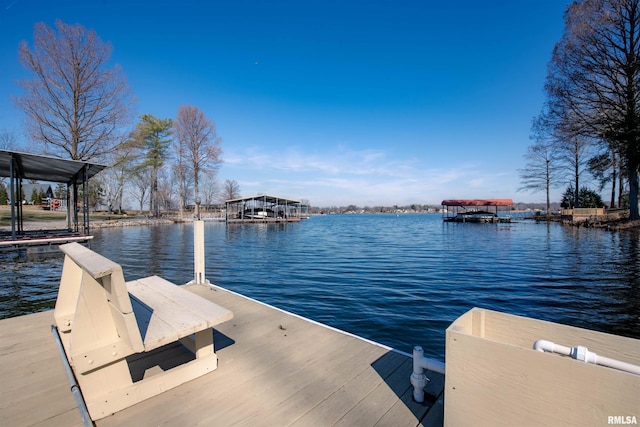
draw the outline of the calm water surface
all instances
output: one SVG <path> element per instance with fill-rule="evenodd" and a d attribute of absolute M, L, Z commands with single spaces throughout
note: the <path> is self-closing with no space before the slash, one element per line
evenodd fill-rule
<path fill-rule="evenodd" d="M 510 224 L 473 224 L 443 223 L 440 215 L 327 215 L 294 224 L 273 224 L 227 225 L 220 223 L 205 223 L 206 275 L 210 281 L 226 288 L 315 320 L 408 352 L 417 344 L 424 345 L 427 355 L 444 359 L 444 330 L 457 317 L 473 307 L 480 307 L 633 337 L 640 338 L 640 234 L 637 230 L 613 232 L 523 221 Z M 156 274 L 176 283 L 184 283 L 192 278 L 192 224 L 133 227 L 96 230 L 92 249 L 123 265 L 126 280 Z M 49 309 L 54 306 L 62 262 L 61 256 L 30 258 L 24 254 L 0 254 L 0 318 Z"/>

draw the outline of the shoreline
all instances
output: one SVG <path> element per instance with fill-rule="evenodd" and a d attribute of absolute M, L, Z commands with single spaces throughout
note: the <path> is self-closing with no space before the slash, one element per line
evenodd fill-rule
<path fill-rule="evenodd" d="M 95 219 L 90 222 L 90 229 L 95 229 L 136 226 L 151 226 L 193 222 L 193 218 L 189 217 L 180 218 L 176 217 L 172 218 L 158 218 L 132 217 L 130 218 L 102 219 Z M 558 217 L 553 217 L 548 221 L 563 223 L 561 224 L 574 227 L 595 228 L 605 229 L 610 231 L 627 230 L 640 230 L 640 220 L 618 219 L 600 219 L 592 220 L 588 219 L 581 221 L 570 221 L 564 220 Z M 66 220 L 62 219 L 52 220 L 39 219 L 41 220 L 24 221 L 24 231 L 49 230 L 63 230 L 67 228 Z M 529 218 L 538 223 L 547 221 L 544 216 Z M 11 225 L 0 226 L 0 231 L 11 231 Z"/>
<path fill-rule="evenodd" d="M 543 222 L 557 222 L 566 225 L 579 228 L 581 227 L 586 228 L 596 228 L 605 229 L 611 231 L 640 229 L 640 220 L 630 220 L 626 218 L 585 219 L 580 221 L 570 220 L 564 219 L 558 216 L 554 216 L 548 219 L 544 216 L 530 218 L 538 223 Z"/>

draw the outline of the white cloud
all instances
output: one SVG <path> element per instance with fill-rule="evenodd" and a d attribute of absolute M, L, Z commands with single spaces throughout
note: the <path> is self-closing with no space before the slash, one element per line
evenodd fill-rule
<path fill-rule="evenodd" d="M 235 179 L 239 182 L 243 195 L 264 193 L 311 200 L 312 204 L 319 206 L 354 204 L 361 206 L 405 204 L 415 203 L 436 204 L 447 198 L 500 197 L 512 197 L 518 184 L 510 179 L 515 173 L 504 171 L 496 171 L 494 167 L 472 162 L 461 163 L 458 157 L 450 165 L 440 164 L 435 167 L 419 157 L 398 158 L 387 150 L 375 149 L 355 150 L 344 144 L 328 148 L 325 152 L 307 151 L 297 145 L 268 151 L 265 147 L 247 146 L 227 153 L 221 174 L 227 175 L 222 179 Z"/>

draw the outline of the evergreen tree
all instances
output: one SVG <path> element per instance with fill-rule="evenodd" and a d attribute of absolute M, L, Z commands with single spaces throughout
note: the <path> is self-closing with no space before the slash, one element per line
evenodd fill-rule
<path fill-rule="evenodd" d="M 594 208 L 603 207 L 604 205 L 602 198 L 598 193 L 585 187 L 581 188 L 577 195 L 575 193 L 575 189 L 570 185 L 562 196 L 561 207 L 565 209 L 582 208 Z"/>
<path fill-rule="evenodd" d="M 143 159 L 139 167 L 143 169 L 149 168 L 151 172 L 150 210 L 154 217 L 159 217 L 160 213 L 158 193 L 158 171 L 164 164 L 168 157 L 171 139 L 173 122 L 171 119 L 161 119 L 149 114 L 145 114 L 141 116 L 141 121 L 137 126 L 132 139 L 133 143 L 143 152 Z"/>
<path fill-rule="evenodd" d="M 67 197 L 67 191 L 66 186 L 62 183 L 58 183 L 56 186 L 54 193 L 54 196 L 59 199 L 66 199 Z"/>
<path fill-rule="evenodd" d="M 34 204 L 39 204 L 41 201 L 39 194 L 36 188 L 34 188 L 30 197 L 30 201 Z"/>
<path fill-rule="evenodd" d="M 5 183 L 0 182 L 0 205 L 4 205 L 8 203 L 8 199 L 9 199 L 7 190 L 5 185 L 3 184 Z"/>

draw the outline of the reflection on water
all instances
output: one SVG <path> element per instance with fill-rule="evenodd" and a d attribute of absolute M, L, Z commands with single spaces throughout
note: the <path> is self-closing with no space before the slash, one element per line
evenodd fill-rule
<path fill-rule="evenodd" d="M 290 311 L 408 352 L 416 344 L 424 345 L 427 355 L 442 358 L 444 353 L 444 329 L 458 316 L 475 306 L 640 338 L 640 234 L 637 230 L 612 232 L 525 221 L 511 224 L 476 224 L 442 223 L 440 215 L 330 215 L 290 224 L 226 225 L 222 223 L 205 223 L 206 275 L 209 280 L 224 287 Z M 185 283 L 192 278 L 193 229 L 189 223 L 165 226 L 135 227 L 97 230 L 91 245 L 93 249 L 122 265 L 127 279 L 155 274 L 177 283 Z M 53 308 L 62 262 L 61 256 L 33 259 L 17 254 L 2 254 L 0 286 L 1 316 L 7 317 Z"/>
<path fill-rule="evenodd" d="M 0 254 L 0 318 L 14 317 L 19 315 L 37 312 L 53 308 L 55 304 L 55 300 L 57 293 L 58 281 L 61 273 L 63 257 L 61 253 L 49 253 L 38 255 L 28 255 L 24 252 L 9 252 Z"/>

